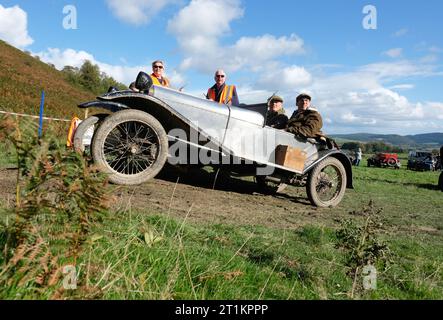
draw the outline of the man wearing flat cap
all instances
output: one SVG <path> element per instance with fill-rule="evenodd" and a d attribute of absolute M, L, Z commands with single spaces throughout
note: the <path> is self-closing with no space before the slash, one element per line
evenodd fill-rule
<path fill-rule="evenodd" d="M 286 116 L 285 111 L 283 107 L 283 100 L 280 96 L 274 95 L 268 99 L 268 104 L 269 108 L 267 114 L 266 125 L 276 129 L 285 129 L 288 121 L 288 117 Z"/>
<path fill-rule="evenodd" d="M 303 138 L 318 138 L 324 136 L 321 130 L 323 125 L 322 118 L 319 112 L 315 109 L 311 107 L 311 97 L 307 94 L 302 93 L 296 98 L 297 110 L 293 114 L 288 122 L 286 130 L 287 131 Z"/>

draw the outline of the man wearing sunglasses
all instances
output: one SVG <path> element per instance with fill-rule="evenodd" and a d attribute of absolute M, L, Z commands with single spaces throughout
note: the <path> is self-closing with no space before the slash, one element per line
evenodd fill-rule
<path fill-rule="evenodd" d="M 153 71 L 151 75 L 152 80 L 154 85 L 168 87 L 170 87 L 170 83 L 168 79 L 164 76 L 164 64 L 161 60 L 157 60 L 152 63 L 152 69 Z M 132 90 L 138 92 L 138 89 L 135 88 L 135 82 L 132 82 L 129 87 Z"/>
<path fill-rule="evenodd" d="M 157 60 L 152 63 L 152 68 L 153 72 L 151 75 L 152 80 L 154 85 L 162 86 L 166 87 L 170 87 L 170 83 L 168 79 L 164 76 L 164 65 L 163 61 Z"/>
<path fill-rule="evenodd" d="M 207 99 L 218 102 L 221 104 L 236 106 L 240 106 L 239 100 L 236 89 L 235 85 L 226 85 L 226 73 L 220 69 L 215 72 L 214 78 L 216 82 L 214 86 L 208 89 Z"/>

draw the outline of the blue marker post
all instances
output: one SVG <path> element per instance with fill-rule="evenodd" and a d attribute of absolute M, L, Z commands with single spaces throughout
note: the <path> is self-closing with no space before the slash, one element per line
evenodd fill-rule
<path fill-rule="evenodd" d="M 40 139 L 42 135 L 43 120 L 44 104 L 45 94 L 43 89 L 42 92 L 40 108 L 39 122 L 39 126 L 38 135 Z"/>

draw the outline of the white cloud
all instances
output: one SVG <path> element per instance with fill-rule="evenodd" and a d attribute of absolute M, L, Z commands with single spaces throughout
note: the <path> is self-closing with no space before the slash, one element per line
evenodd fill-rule
<path fill-rule="evenodd" d="M 133 67 L 116 65 L 112 65 L 104 63 L 97 61 L 93 62 L 98 65 L 101 71 L 112 77 L 116 80 L 128 86 L 131 82 L 135 81 L 137 76 L 140 71 L 146 71 L 147 66 L 137 66 Z"/>
<path fill-rule="evenodd" d="M 237 92 L 241 95 L 239 100 L 243 103 L 248 103 L 252 104 L 255 103 L 266 102 L 267 100 L 274 92 L 270 92 L 269 90 L 259 89 L 256 88 L 247 84 L 241 84 L 237 86 Z M 279 92 L 278 94 L 286 101 L 285 96 L 282 96 Z"/>
<path fill-rule="evenodd" d="M 416 87 L 412 84 L 406 83 L 387 86 L 385 82 L 413 77 L 423 77 L 441 74 L 435 66 L 429 65 L 424 65 L 419 62 L 405 61 L 387 63 L 383 62 L 357 67 L 354 71 L 330 74 L 325 73 L 323 69 L 314 68 L 304 70 L 310 75 L 310 82 L 300 83 L 285 87 L 282 72 L 278 81 L 266 74 L 261 79 L 269 81 L 259 83 L 252 87 L 243 86 L 239 91 L 242 102 L 244 94 L 252 102 L 260 102 L 255 94 L 257 87 L 270 89 L 260 96 L 261 101 L 271 94 L 273 90 L 280 90 L 278 94 L 284 98 L 286 111 L 290 115 L 295 108 L 295 98 L 298 92 L 307 92 L 313 96 L 312 104 L 320 111 L 324 119 L 324 130 L 325 134 L 357 132 L 407 134 L 434 131 L 443 131 L 443 102 L 412 102 L 405 96 L 399 93 L 400 90 L 409 90 Z M 300 71 L 297 66 L 292 72 Z M 248 88 L 251 94 L 243 92 Z"/>
<path fill-rule="evenodd" d="M 430 103 L 419 102 L 415 103 L 411 102 L 405 97 L 394 91 L 394 87 L 398 89 L 409 89 L 414 85 L 398 85 L 386 89 L 379 81 L 376 74 L 365 74 L 366 81 L 362 81 L 362 73 L 356 72 L 342 75 L 319 79 L 314 78 L 313 83 L 310 87 L 313 97 L 313 101 L 324 117 L 329 120 L 325 124 L 325 133 L 338 133 L 361 132 L 406 134 L 413 132 L 429 132 L 430 127 L 436 130 L 443 130 L 443 123 L 437 119 L 443 119 L 443 103 L 434 102 Z M 330 87 L 330 91 L 324 90 Z M 349 86 L 352 82 L 355 85 Z"/>
<path fill-rule="evenodd" d="M 241 57 L 246 57 L 255 61 L 260 61 L 272 59 L 279 56 L 286 55 L 301 54 L 305 52 L 303 47 L 304 41 L 295 34 L 292 34 L 288 37 L 282 36 L 284 37 L 277 38 L 271 35 L 265 35 L 258 37 L 241 37 L 232 48 L 236 56 Z"/>
<path fill-rule="evenodd" d="M 384 55 L 388 56 L 392 58 L 397 58 L 401 57 L 403 53 L 403 49 L 401 48 L 394 48 L 382 53 Z"/>
<path fill-rule="evenodd" d="M 414 84 L 398 84 L 400 85 L 396 85 L 389 87 L 389 89 L 394 90 L 408 90 L 416 88 Z"/>
<path fill-rule="evenodd" d="M 211 73 L 218 68 L 222 68 L 228 72 L 248 69 L 256 71 L 265 63 L 282 56 L 287 56 L 304 53 L 304 41 L 295 34 L 278 38 L 269 34 L 253 37 L 242 37 L 233 44 L 229 45 L 221 45 L 222 36 L 229 35 L 233 21 L 242 17 L 244 12 L 239 0 L 193 0 L 174 17 L 168 22 L 168 31 L 176 37 L 184 56 L 180 69 L 185 70 L 192 66 L 205 73 Z"/>
<path fill-rule="evenodd" d="M 401 37 L 407 34 L 409 30 L 407 28 L 403 28 L 397 31 L 392 35 L 395 37 Z"/>
<path fill-rule="evenodd" d="M 175 70 L 172 71 L 172 72 L 168 74 L 168 77 L 171 83 L 175 88 L 179 88 L 183 86 L 186 87 L 188 83 L 186 81 L 185 77 L 181 74 L 179 73 Z"/>
<path fill-rule="evenodd" d="M 61 70 L 65 66 L 80 67 L 87 60 L 95 63 L 95 59 L 92 54 L 90 54 L 84 51 L 76 51 L 72 49 L 67 49 L 63 51 L 57 48 L 48 48 L 47 51 L 40 52 L 35 54 L 40 57 L 41 60 L 45 62 L 54 64 L 57 69 Z"/>
<path fill-rule="evenodd" d="M 168 23 L 168 31 L 176 37 L 179 45 L 185 56 L 181 68 L 186 69 L 193 65 L 197 66 L 201 70 L 213 72 L 218 66 L 230 70 L 222 64 L 225 54 L 219 47 L 219 38 L 230 32 L 230 23 L 234 20 L 243 17 L 243 11 L 238 0 L 193 0 L 173 17 Z"/>
<path fill-rule="evenodd" d="M 442 120 L 443 120 L 443 102 L 426 102 L 424 106 L 424 109 L 430 114 L 435 114 L 437 115 L 437 119 Z"/>
<path fill-rule="evenodd" d="M 107 5 L 115 16 L 124 22 L 135 25 L 141 25 L 149 23 L 153 17 L 159 13 L 163 8 L 172 3 L 176 2 L 176 0 L 127 0 L 123 1 L 119 0 L 106 0 Z"/>
<path fill-rule="evenodd" d="M 340 116 L 340 117 L 343 121 L 351 123 L 356 123 L 359 119 L 359 118 L 355 116 L 352 112 L 347 112 Z"/>
<path fill-rule="evenodd" d="M 378 78 L 387 80 L 392 79 L 405 77 L 418 76 L 427 77 L 425 76 L 441 75 L 442 73 L 438 71 L 436 66 L 428 64 L 416 63 L 411 61 L 405 60 L 395 62 L 383 62 L 366 65 L 360 68 L 361 71 L 377 75 Z"/>
<path fill-rule="evenodd" d="M 276 87 L 280 90 L 290 90 L 295 88 L 299 88 L 303 86 L 309 85 L 312 81 L 312 76 L 305 68 L 293 65 L 289 67 L 284 68 L 279 71 L 271 73 L 264 73 L 259 80 L 258 83 L 264 87 L 271 88 Z"/>
<path fill-rule="evenodd" d="M 98 65 L 101 71 L 112 77 L 116 80 L 124 84 L 128 85 L 133 81 L 134 81 L 137 75 L 141 71 L 150 72 L 150 65 L 142 66 L 111 65 L 111 64 L 101 62 L 95 59 L 93 55 L 84 51 L 78 51 L 71 49 L 67 49 L 63 51 L 57 48 L 48 48 L 47 50 L 36 54 L 43 62 L 54 64 L 57 69 L 61 70 L 64 66 L 81 67 L 85 60 L 89 60 L 94 64 Z M 178 87 L 184 84 L 185 80 L 183 76 L 175 71 L 171 71 L 170 76 L 171 83 L 174 87 Z"/>
<path fill-rule="evenodd" d="M 27 28 L 27 13 L 23 10 L 17 5 L 13 7 L 7 8 L 3 7 L 0 3 L 0 39 L 4 40 L 10 44 L 16 47 L 20 48 L 24 48 L 32 44 L 35 41 L 29 36 Z"/>
<path fill-rule="evenodd" d="M 192 40 L 200 38 L 211 41 L 209 38 L 217 38 L 230 31 L 230 22 L 243 16 L 243 11 L 238 0 L 193 0 L 172 19 L 168 22 L 168 30 L 178 37 L 179 42 L 183 41 Z M 193 48 L 192 43 L 190 48 Z"/>
<path fill-rule="evenodd" d="M 348 69 L 343 66 L 335 66 L 329 69 L 316 65 L 308 68 L 295 65 L 287 66 L 277 60 L 276 56 L 268 57 L 266 63 L 257 63 L 258 67 L 254 69 L 242 60 L 235 60 L 244 67 L 249 67 L 251 81 L 246 84 L 237 84 L 241 103 L 255 103 L 264 102 L 273 93 L 278 91 L 278 95 L 282 96 L 285 101 L 284 106 L 289 116 L 295 109 L 295 99 L 299 92 L 307 92 L 313 96 L 312 104 L 321 112 L 324 119 L 324 132 L 328 134 L 337 133 L 362 132 L 404 134 L 429 132 L 431 130 L 443 131 L 443 103 L 437 102 L 413 102 L 400 92 L 414 89 L 415 85 L 406 81 L 413 81 L 418 78 L 442 76 L 441 67 L 428 62 L 407 60 L 403 60 L 392 62 L 379 62 L 356 67 L 351 71 L 339 71 Z M 232 57 L 236 57 L 234 44 L 229 51 Z M 192 58 L 188 57 L 187 62 L 192 64 Z M 272 74 L 265 70 L 275 70 Z M 249 55 L 254 56 L 255 52 Z"/>
<path fill-rule="evenodd" d="M 430 63 L 434 63 L 438 61 L 438 55 L 434 54 L 430 54 L 425 56 L 420 59 L 420 62 L 428 64 Z"/>

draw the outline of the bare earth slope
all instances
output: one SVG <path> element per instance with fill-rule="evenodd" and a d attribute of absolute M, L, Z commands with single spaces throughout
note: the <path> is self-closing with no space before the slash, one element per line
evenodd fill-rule
<path fill-rule="evenodd" d="M 336 226 L 342 221 L 353 217 L 372 200 L 377 208 L 383 209 L 386 232 L 395 234 L 428 233 L 439 237 L 443 235 L 443 225 L 439 214 L 443 209 L 443 203 L 440 199 L 441 194 L 434 185 L 401 183 L 397 186 L 392 181 L 378 180 L 374 182 L 375 189 L 367 183 L 365 176 L 354 179 L 356 190 L 347 190 L 344 199 L 337 208 L 318 209 L 310 205 L 304 188 L 288 187 L 283 194 L 271 195 L 260 193 L 253 181 L 232 178 L 225 184 L 220 183 L 213 189 L 214 175 L 204 170 L 194 169 L 187 173 L 165 170 L 155 179 L 139 186 L 129 187 L 115 187 L 114 195 L 118 198 L 113 212 L 135 210 L 149 214 L 159 214 L 201 224 L 224 224 L 266 226 L 281 229 L 293 230 L 305 225 L 313 225 L 329 227 Z M 0 169 L 0 201 L 10 206 L 14 205 L 16 169 Z M 420 194 L 415 197 L 396 194 L 399 187 L 409 193 Z M 373 169 L 375 173 L 384 174 L 383 169 Z"/>

